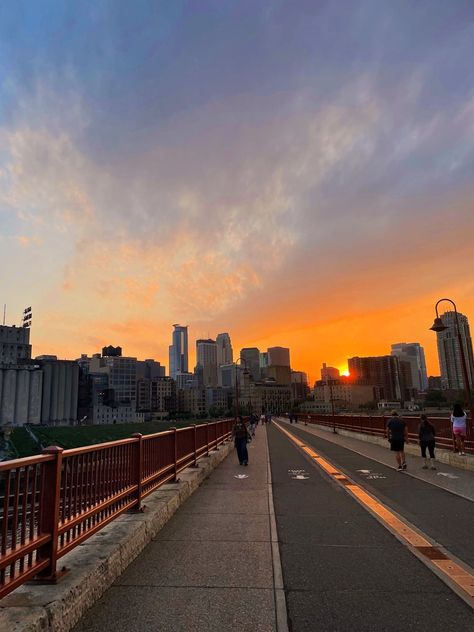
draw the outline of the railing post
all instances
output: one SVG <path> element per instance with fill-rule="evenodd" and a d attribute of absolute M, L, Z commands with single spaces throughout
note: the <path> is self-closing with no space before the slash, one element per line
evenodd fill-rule
<path fill-rule="evenodd" d="M 48 543 L 38 549 L 38 561 L 48 560 L 48 566 L 37 575 L 36 579 L 41 582 L 55 583 L 67 569 L 63 568 L 57 572 L 58 536 L 60 513 L 61 480 L 62 470 L 62 458 L 63 448 L 56 446 L 51 446 L 43 449 L 43 454 L 54 456 L 54 460 L 42 464 L 42 473 L 38 528 L 39 535 L 51 535 Z"/>
<path fill-rule="evenodd" d="M 140 433 L 135 433 L 131 436 L 137 439 L 136 446 L 136 465 L 134 474 L 137 487 L 137 492 L 136 496 L 137 500 L 137 505 L 133 509 L 133 511 L 138 512 L 142 512 L 144 508 L 142 506 L 142 494 L 143 462 L 143 435 Z"/>
<path fill-rule="evenodd" d="M 178 475 L 178 442 L 177 444 L 178 439 L 177 428 L 175 427 L 169 429 L 173 431 L 173 437 L 174 437 L 173 441 L 174 453 L 174 473 L 173 482 L 178 482 L 177 473 Z"/>
<path fill-rule="evenodd" d="M 197 462 L 197 428 L 195 423 L 194 425 L 194 434 L 193 438 L 194 444 L 194 461 L 191 467 L 196 468 L 200 467 L 199 466 Z"/>
<path fill-rule="evenodd" d="M 215 449 L 217 451 L 219 450 L 218 443 L 219 445 L 218 434 L 218 423 L 220 422 L 213 422 L 214 431 L 215 441 L 216 442 Z"/>

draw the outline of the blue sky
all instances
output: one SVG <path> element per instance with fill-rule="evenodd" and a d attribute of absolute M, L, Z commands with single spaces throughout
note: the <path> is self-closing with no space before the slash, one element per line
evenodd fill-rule
<path fill-rule="evenodd" d="M 292 1 L 202 1 L 186 2 L 4 2 L 0 8 L 0 266 L 11 271 L 1 293 L 15 315 L 27 302 L 36 305 L 38 353 L 52 347 L 60 356 L 89 351 L 106 339 L 140 355 L 166 356 L 170 322 L 189 322 L 197 335 L 229 328 L 241 344 L 291 343 L 299 363 L 336 362 L 353 353 L 385 348 L 394 336 L 419 337 L 418 326 L 433 298 L 449 286 L 472 311 L 472 258 L 474 142 L 474 4 L 470 1 Z M 334 322 L 374 321 L 382 308 L 404 310 L 408 302 L 414 307 L 375 339 L 360 323 L 346 327 L 331 361 L 329 346 L 316 342 Z M 252 308 L 262 301 L 272 311 L 272 321 Z M 289 306 L 304 301 L 310 308 L 297 314 Z M 435 276 L 428 264 L 435 254 L 441 271 Z M 304 341 L 309 332 L 314 343 L 309 350 Z"/>

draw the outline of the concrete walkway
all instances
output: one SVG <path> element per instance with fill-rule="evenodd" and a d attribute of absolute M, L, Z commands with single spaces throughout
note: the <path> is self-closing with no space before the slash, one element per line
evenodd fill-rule
<path fill-rule="evenodd" d="M 406 458 L 408 469 L 404 473 L 474 501 L 474 472 L 457 468 L 444 463 L 436 462 L 436 471 L 422 469 L 423 463 L 421 456 L 417 456 L 406 453 Z M 333 442 L 341 446 L 392 468 L 396 470 L 395 457 L 390 451 L 388 443 L 385 447 L 368 442 L 364 440 L 333 433 L 330 427 L 316 427 L 310 424 L 306 426 L 301 422 L 291 425 L 287 418 L 278 418 L 278 422 L 306 431 L 327 441 Z"/>
<path fill-rule="evenodd" d="M 285 613 L 279 632 L 285 629 L 286 613 L 281 582 L 281 570 L 274 521 L 266 431 L 259 425 L 256 438 L 249 446 L 249 467 L 239 466 L 235 451 L 230 454 L 165 526 L 154 540 L 76 626 L 75 632 L 183 632 L 206 631 L 273 632 L 277 630 L 277 610 Z"/>

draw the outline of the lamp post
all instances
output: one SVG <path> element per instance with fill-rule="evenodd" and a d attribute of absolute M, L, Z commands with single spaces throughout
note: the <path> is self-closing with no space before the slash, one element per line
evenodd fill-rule
<path fill-rule="evenodd" d="M 240 357 L 235 361 L 236 372 L 235 370 L 235 399 L 236 397 L 235 406 L 235 417 L 236 421 L 240 412 L 239 396 L 238 379 L 238 362 L 244 363 L 244 372 L 248 372 L 247 369 L 247 362 L 244 358 Z"/>
<path fill-rule="evenodd" d="M 333 383 L 332 379 L 328 377 L 327 380 L 327 384 L 329 385 L 330 397 L 331 409 L 332 417 L 333 429 L 333 433 L 336 434 L 337 433 L 336 429 L 335 412 L 334 402 L 333 391 Z"/>
<path fill-rule="evenodd" d="M 457 336 L 460 352 L 464 386 L 466 392 L 468 404 L 471 416 L 471 424 L 474 417 L 474 408 L 472 398 L 471 388 L 464 349 L 460 329 L 457 309 L 455 302 L 448 298 L 443 298 L 438 300 L 435 306 L 435 310 L 436 316 L 433 325 L 429 328 L 437 333 L 449 329 L 444 324 L 438 313 L 438 306 L 443 300 L 451 303 L 454 309 Z M 467 434 L 470 435 L 470 425 L 467 423 Z"/>

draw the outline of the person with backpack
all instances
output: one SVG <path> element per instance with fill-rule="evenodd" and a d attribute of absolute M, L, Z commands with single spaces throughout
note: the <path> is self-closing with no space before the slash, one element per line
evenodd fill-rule
<path fill-rule="evenodd" d="M 247 444 L 251 439 L 244 421 L 243 420 L 242 416 L 239 416 L 233 428 L 234 443 L 237 453 L 240 466 L 241 465 L 248 466 L 248 455 Z"/>
<path fill-rule="evenodd" d="M 435 447 L 435 426 L 429 422 L 426 415 L 423 413 L 420 417 L 420 422 L 418 430 L 419 438 L 419 442 L 421 450 L 421 454 L 424 461 L 423 469 L 428 469 L 429 467 L 433 470 L 437 469 L 434 463 L 435 457 L 434 451 Z M 426 454 L 427 448 L 429 452 L 429 458 L 427 458 Z"/>

